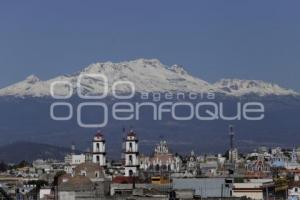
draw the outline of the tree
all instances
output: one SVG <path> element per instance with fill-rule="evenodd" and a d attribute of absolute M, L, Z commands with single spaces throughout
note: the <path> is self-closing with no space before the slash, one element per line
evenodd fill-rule
<path fill-rule="evenodd" d="M 0 163 L 0 172 L 4 172 L 8 170 L 8 165 L 2 161 Z"/>
<path fill-rule="evenodd" d="M 66 174 L 66 172 L 64 171 L 58 171 L 54 177 L 54 180 L 52 185 L 55 186 L 59 185 L 58 184 L 58 181 L 59 177 L 60 177 Z"/>
<path fill-rule="evenodd" d="M 27 184 L 32 185 L 36 185 L 36 188 L 39 190 L 41 187 L 49 185 L 48 184 L 48 182 L 44 180 L 32 180 L 27 182 L 29 183 Z"/>
<path fill-rule="evenodd" d="M 28 162 L 29 161 L 24 160 L 22 161 L 21 162 L 17 164 L 12 166 L 12 169 L 23 168 L 24 167 L 28 167 L 32 165 Z"/>
<path fill-rule="evenodd" d="M 48 182 L 43 180 L 30 180 L 32 181 L 28 181 L 27 184 L 31 185 L 35 185 L 36 186 L 31 192 L 30 190 L 30 195 L 34 197 L 34 199 L 38 199 L 38 194 L 41 188 L 41 187 L 49 185 L 48 184 Z"/>

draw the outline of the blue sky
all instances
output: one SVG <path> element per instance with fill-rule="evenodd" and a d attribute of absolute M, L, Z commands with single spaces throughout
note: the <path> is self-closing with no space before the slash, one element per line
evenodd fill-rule
<path fill-rule="evenodd" d="M 23 79 L 30 74 L 35 74 L 42 79 L 46 79 L 62 74 L 74 72 L 93 62 L 102 61 L 120 61 L 138 58 L 158 58 L 166 65 L 179 64 L 184 65 L 190 73 L 210 82 L 223 78 L 258 79 L 277 83 L 283 86 L 300 91 L 300 22 L 299 1 L 253 0 L 219 1 L 211 0 L 193 1 L 159 0 L 147 1 L 139 0 L 117 1 L 79 1 L 75 0 L 63 1 L 29 1 L 0 1 L 0 88 Z"/>

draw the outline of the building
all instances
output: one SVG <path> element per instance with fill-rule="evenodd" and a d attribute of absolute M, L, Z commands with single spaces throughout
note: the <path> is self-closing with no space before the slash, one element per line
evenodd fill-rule
<path fill-rule="evenodd" d="M 72 177 L 69 177 L 71 178 L 65 180 L 60 184 L 58 186 L 58 200 L 66 200 L 85 199 L 95 199 L 96 197 L 96 193 L 94 189 L 94 185 L 90 179 L 84 176 L 76 176 Z"/>
<path fill-rule="evenodd" d="M 175 156 L 170 152 L 166 141 L 160 141 L 160 143 L 155 147 L 154 151 L 154 155 L 150 157 L 142 157 L 141 160 L 141 169 L 146 170 L 144 171 L 161 172 L 178 172 L 180 171 L 181 163 L 182 163 L 180 158 L 178 157 L 180 156 Z"/>
<path fill-rule="evenodd" d="M 64 200 L 83 199 L 100 199 L 105 197 L 105 195 L 109 194 L 109 181 L 106 180 L 104 172 L 102 167 L 97 163 L 83 163 L 75 167 L 72 175 L 65 175 L 61 177 L 58 186 L 58 199 Z"/>
<path fill-rule="evenodd" d="M 195 154 L 193 150 L 187 158 L 186 161 L 186 171 L 194 176 L 198 175 L 199 173 L 200 175 L 200 163 Z"/>
<path fill-rule="evenodd" d="M 291 159 L 290 161 L 285 163 L 285 168 L 290 170 L 299 169 L 300 169 L 300 165 L 297 160 L 298 160 L 296 151 L 294 148 L 291 154 Z"/>
<path fill-rule="evenodd" d="M 103 172 L 103 167 L 100 166 L 96 163 L 85 163 L 78 165 L 74 170 L 73 176 L 77 176 L 76 175 L 88 177 L 92 182 L 99 182 L 104 181 L 105 177 L 104 170 Z"/>
<path fill-rule="evenodd" d="M 107 166 L 106 165 L 106 153 L 105 140 L 103 135 L 98 131 L 94 137 L 93 140 L 93 159 L 93 163 L 96 163 L 103 167 Z"/>
<path fill-rule="evenodd" d="M 138 176 L 139 168 L 140 164 L 139 163 L 139 158 L 138 139 L 136 133 L 131 130 L 127 135 L 124 141 L 125 151 L 124 149 L 125 163 L 125 176 Z"/>
<path fill-rule="evenodd" d="M 70 154 L 70 155 L 65 156 L 65 163 L 72 165 L 77 165 L 85 162 L 85 154 L 77 154 L 79 155 L 74 154 Z"/>
<path fill-rule="evenodd" d="M 173 189 L 176 190 L 194 190 L 196 196 L 201 196 L 202 198 L 223 197 L 231 197 L 232 182 L 233 180 L 232 179 L 220 178 L 174 178 L 173 181 Z"/>
<path fill-rule="evenodd" d="M 46 173 L 49 173 L 52 169 L 51 163 L 47 161 L 40 159 L 38 159 L 34 161 L 33 162 L 32 164 L 34 168 L 38 170 L 42 170 Z"/>
<path fill-rule="evenodd" d="M 262 177 L 270 176 L 271 172 L 271 167 L 270 162 L 266 161 L 263 155 L 259 154 L 257 157 L 251 157 L 256 159 L 251 160 L 247 160 L 247 161 L 245 165 L 245 170 L 246 168 L 247 175 L 251 176 Z"/>
<path fill-rule="evenodd" d="M 39 199 L 42 200 L 50 199 L 54 199 L 54 195 L 51 189 L 51 187 L 45 187 L 47 186 L 40 188 L 39 193 Z"/>
<path fill-rule="evenodd" d="M 267 199 L 272 196 L 274 195 L 274 183 L 272 179 L 251 179 L 246 182 L 240 183 L 234 183 L 233 185 L 232 192 L 232 196 L 235 197 L 241 197 L 245 196 L 248 198 L 260 200 L 261 199 Z"/>
<path fill-rule="evenodd" d="M 296 199 L 296 200 L 300 199 L 300 188 L 298 187 L 294 187 L 288 190 L 288 198 L 289 200 Z"/>
<path fill-rule="evenodd" d="M 238 149 L 236 148 L 232 148 L 234 149 L 230 149 L 228 153 L 229 161 L 234 162 L 236 162 L 237 161 L 239 157 L 238 156 Z"/>

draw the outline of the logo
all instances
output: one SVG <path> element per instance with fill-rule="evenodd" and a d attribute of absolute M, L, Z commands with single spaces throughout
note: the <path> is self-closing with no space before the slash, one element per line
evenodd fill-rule
<path fill-rule="evenodd" d="M 79 126 L 85 128 L 101 128 L 106 126 L 109 122 L 109 118 L 120 121 L 137 120 L 141 120 L 143 108 L 151 108 L 152 112 L 152 120 L 156 121 L 165 119 L 166 115 L 177 121 L 186 121 L 196 119 L 200 121 L 223 120 L 229 121 L 236 120 L 246 120 L 255 121 L 264 119 L 265 113 L 265 109 L 263 104 L 259 102 L 237 102 L 229 108 L 234 111 L 233 114 L 226 115 L 226 105 L 222 102 L 214 101 L 216 97 L 213 92 L 201 93 L 168 92 L 164 93 L 157 92 L 153 93 L 143 92 L 136 93 L 136 88 L 134 82 L 121 80 L 112 82 L 103 74 L 81 74 L 75 84 L 67 81 L 56 81 L 52 82 L 50 90 L 51 95 L 56 101 L 51 104 L 50 109 L 50 113 L 51 119 L 58 121 L 65 121 L 73 119 L 75 117 Z M 101 113 L 100 122 L 94 123 L 90 123 L 84 122 L 84 110 L 89 108 L 101 109 Z M 76 88 L 76 92 L 79 98 L 83 101 L 74 107 L 70 101 L 74 93 L 74 88 Z M 110 106 L 103 100 L 108 97 L 112 97 L 118 100 Z M 59 115 L 55 112 L 61 107 L 68 112 L 64 115 Z M 139 95 L 141 102 L 129 101 L 137 96 Z M 108 86 L 110 82 L 111 87 Z"/>

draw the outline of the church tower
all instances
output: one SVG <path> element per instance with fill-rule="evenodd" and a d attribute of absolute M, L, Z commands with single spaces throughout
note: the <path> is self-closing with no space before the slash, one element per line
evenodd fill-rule
<path fill-rule="evenodd" d="M 134 133 L 132 129 L 127 135 L 124 142 L 125 146 L 124 155 L 125 153 L 125 176 L 138 176 L 139 164 L 139 160 L 138 143 L 138 139 L 135 132 Z"/>
<path fill-rule="evenodd" d="M 106 165 L 106 156 L 105 141 L 104 136 L 98 131 L 94 137 L 93 140 L 93 163 L 96 163 L 103 167 L 107 166 Z"/>

